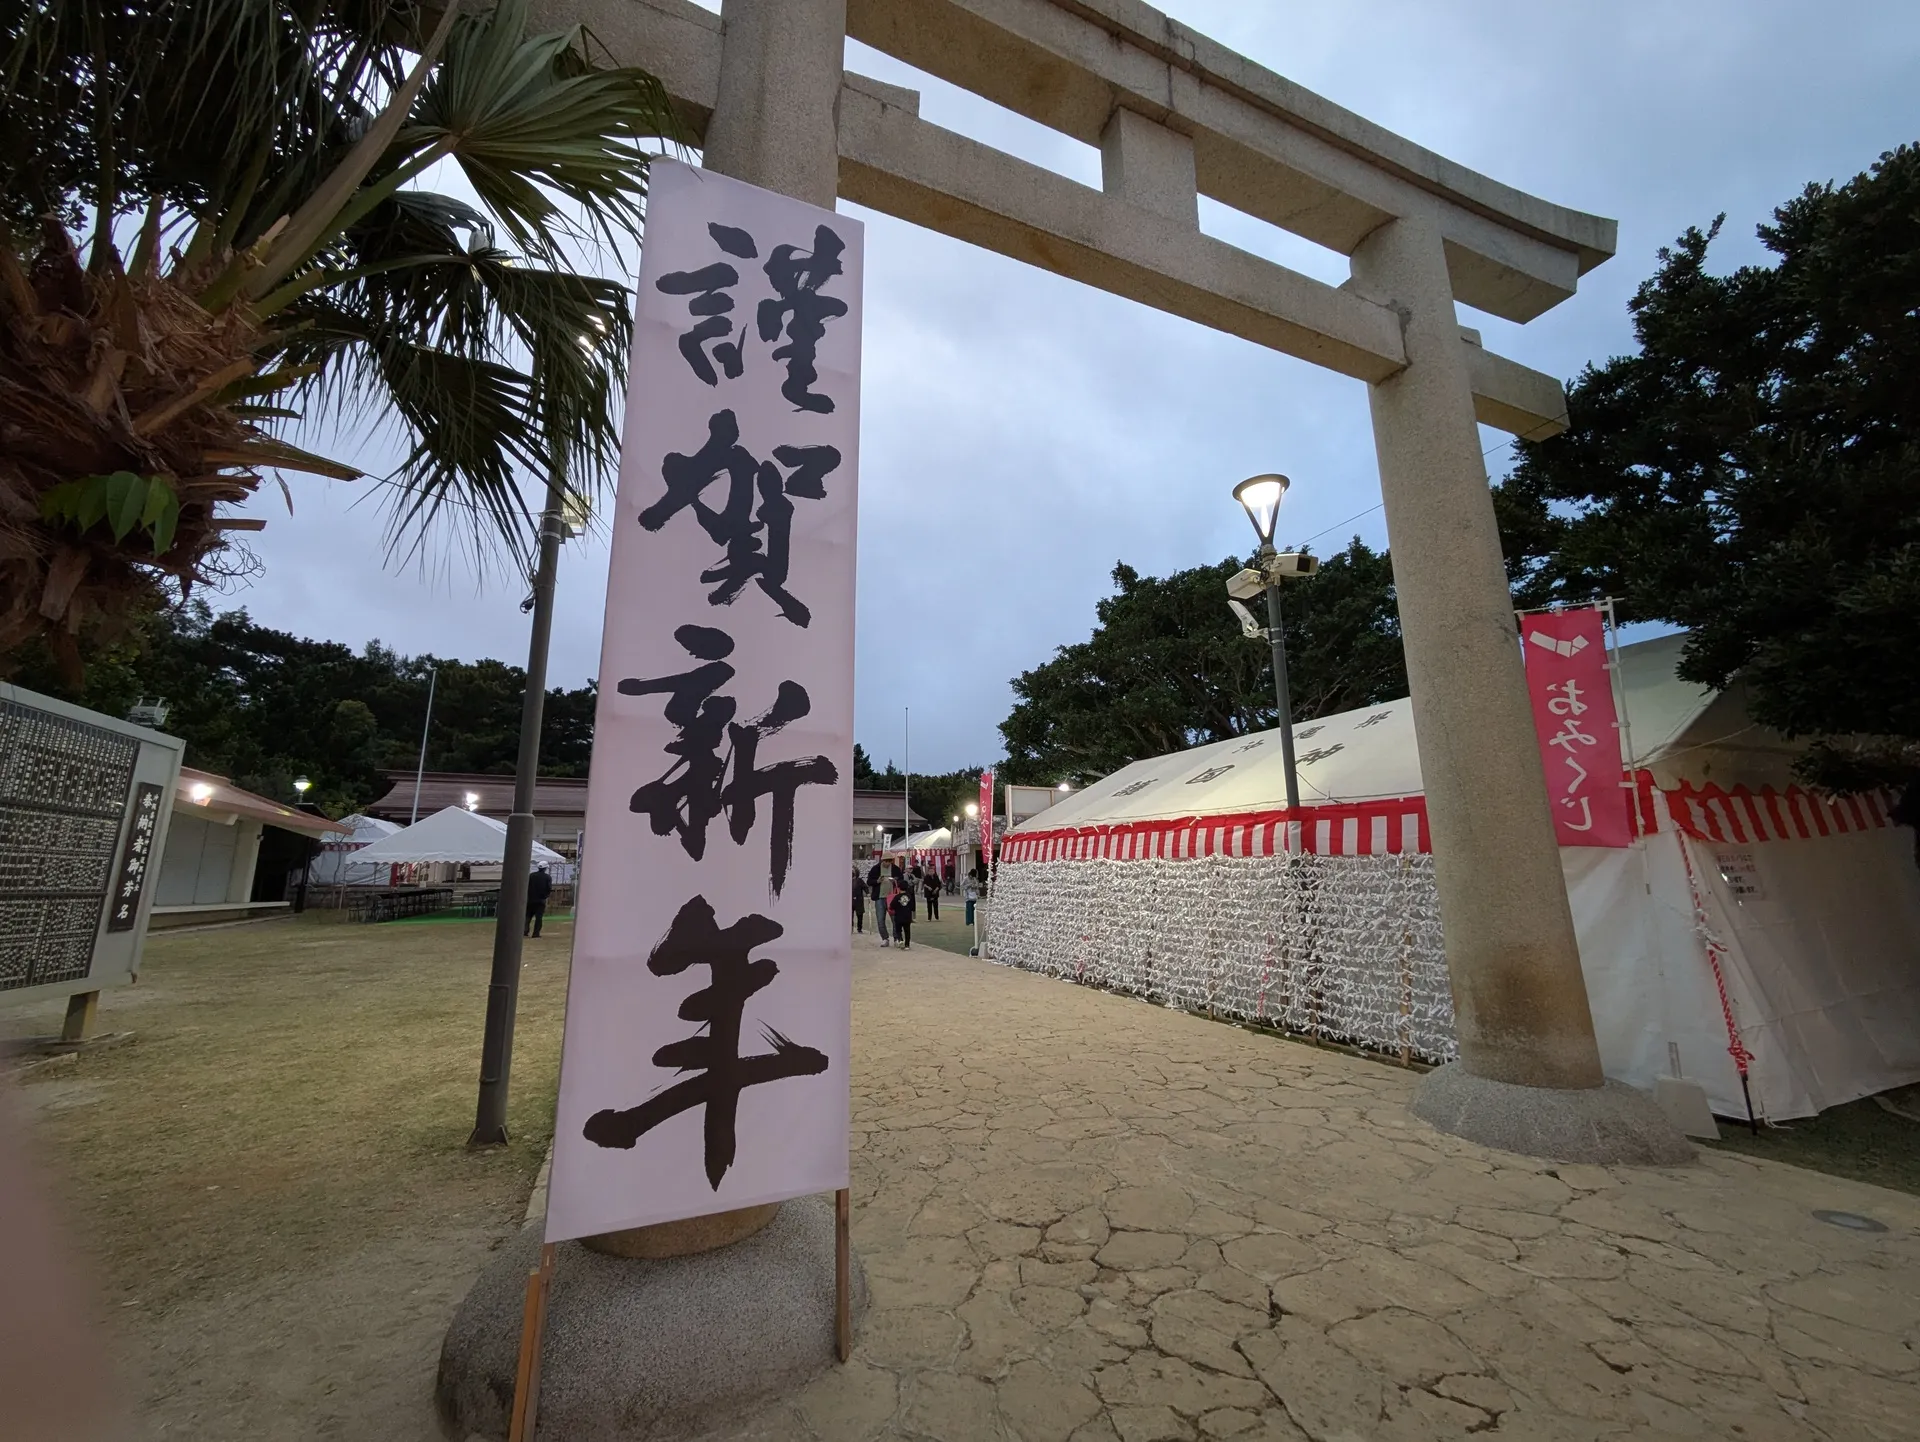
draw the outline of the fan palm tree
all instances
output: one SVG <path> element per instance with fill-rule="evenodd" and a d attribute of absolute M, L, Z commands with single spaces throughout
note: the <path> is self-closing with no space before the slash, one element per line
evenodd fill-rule
<path fill-rule="evenodd" d="M 71 672 L 86 640 L 222 571 L 228 532 L 264 524 L 225 513 L 277 470 L 353 479 L 354 468 L 294 446 L 283 435 L 291 422 L 364 416 L 397 425 L 407 451 L 388 481 L 390 543 L 402 554 L 449 527 L 484 552 L 502 542 L 524 557 L 532 532 L 518 480 L 559 473 L 588 495 L 612 472 L 630 326 L 627 289 L 581 271 L 580 257 L 641 233 L 649 142 L 678 133 L 661 86 L 639 70 L 592 67 L 579 29 L 529 37 L 525 0 L 472 12 L 451 0 L 76 0 L 24 0 L 0 31 L 5 103 L 0 113 L 0 656 L 41 635 Z M 445 161 L 458 168 L 478 203 L 422 187 Z"/>

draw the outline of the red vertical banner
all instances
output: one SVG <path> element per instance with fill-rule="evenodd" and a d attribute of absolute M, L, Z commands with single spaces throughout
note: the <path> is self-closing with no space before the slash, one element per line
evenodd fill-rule
<path fill-rule="evenodd" d="M 1561 846 L 1627 847 L 1632 840 L 1617 713 L 1607 658 L 1603 613 L 1598 607 L 1521 617 L 1525 667 L 1557 840 Z"/>
<path fill-rule="evenodd" d="M 980 816 L 981 856 L 982 864 L 991 869 L 993 856 L 993 822 L 994 772 L 990 770 L 982 773 L 980 780 L 978 805 Z"/>

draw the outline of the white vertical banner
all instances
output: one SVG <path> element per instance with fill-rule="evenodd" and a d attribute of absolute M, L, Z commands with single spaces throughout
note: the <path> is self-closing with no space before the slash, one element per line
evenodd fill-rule
<path fill-rule="evenodd" d="M 584 850 L 590 870 L 577 917 L 546 1231 L 549 1242 L 839 1189 L 848 1183 L 850 970 L 844 867 L 852 799 L 853 642 L 863 225 L 851 218 L 673 161 L 653 164 L 612 545 Z"/>

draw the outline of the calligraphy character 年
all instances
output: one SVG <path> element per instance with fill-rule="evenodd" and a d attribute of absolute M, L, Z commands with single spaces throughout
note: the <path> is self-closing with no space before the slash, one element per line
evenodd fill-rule
<path fill-rule="evenodd" d="M 655 1066 L 689 1074 L 631 1109 L 596 1111 L 582 1129 L 586 1139 L 604 1148 L 631 1149 L 642 1135 L 672 1117 L 704 1105 L 704 1169 L 715 1192 L 736 1158 L 739 1099 L 747 1087 L 825 1073 L 830 1059 L 817 1049 L 795 1043 L 771 1027 L 762 1027 L 771 1051 L 749 1057 L 739 1054 L 745 1003 L 779 976 L 779 967 L 771 958 L 751 959 L 751 952 L 782 936 L 784 927 L 767 917 L 751 913 L 723 929 L 705 896 L 696 895 L 681 907 L 667 933 L 648 957 L 648 970 L 658 977 L 678 975 L 699 964 L 709 968 L 710 984 L 683 1000 L 677 1016 L 701 1026 L 696 1034 L 660 1047 L 652 1057 Z"/>
<path fill-rule="evenodd" d="M 660 468 L 667 492 L 638 516 L 643 528 L 656 533 L 681 511 L 689 508 L 710 539 L 725 547 L 725 559 L 701 573 L 701 581 L 715 585 L 708 598 L 711 605 L 731 605 L 750 580 L 756 582 L 788 621 L 803 628 L 810 624 L 811 609 L 787 590 L 793 508 L 790 498 L 825 499 L 824 479 L 840 465 L 841 454 L 834 446 L 778 446 L 772 452 L 779 466 L 759 460 L 741 444 L 736 412 L 725 408 L 709 417 L 709 439 L 693 454 L 668 453 Z M 728 483 L 725 504 L 716 508 L 705 503 L 705 490 L 724 477 Z"/>
<path fill-rule="evenodd" d="M 715 262 L 695 270 L 668 273 L 655 282 L 656 289 L 667 295 L 693 295 L 687 309 L 690 315 L 705 318 L 680 336 L 678 347 L 696 376 L 710 386 L 719 385 L 713 362 L 717 360 L 728 379 L 737 379 L 743 372 L 742 340 L 738 337 L 722 340 L 733 335 L 732 322 L 727 318 L 734 310 L 734 298 L 726 292 L 740 280 L 737 268 L 724 262 Z M 709 234 L 722 251 L 741 259 L 758 259 L 756 240 L 745 230 L 713 223 L 708 226 Z M 706 350 L 712 343 L 712 357 Z"/>
<path fill-rule="evenodd" d="M 848 314 L 846 301 L 820 294 L 821 286 L 844 271 L 840 259 L 845 244 L 829 226 L 817 226 L 811 254 L 791 245 L 776 246 L 763 269 L 777 296 L 760 302 L 757 312 L 758 334 L 763 341 L 775 341 L 785 329 L 788 343 L 772 351 L 773 359 L 786 362 L 787 376 L 780 393 L 800 411 L 831 415 L 836 402 L 810 389 L 818 378 L 816 365 L 817 347 L 825 332 L 825 322 Z"/>
<path fill-rule="evenodd" d="M 783 889 L 792 858 L 797 793 L 802 786 L 836 784 L 838 768 L 824 755 L 757 766 L 760 744 L 811 711 L 807 691 L 792 680 L 780 682 L 773 705 L 756 719 L 737 723 L 738 701 L 719 692 L 736 674 L 726 659 L 734 649 L 733 638 L 714 628 L 683 624 L 673 635 L 690 656 L 707 664 L 668 677 L 620 679 L 617 689 L 623 695 L 667 694 L 664 717 L 679 733 L 664 749 L 674 758 L 665 774 L 634 791 L 629 809 L 648 816 L 655 836 L 676 836 L 689 859 L 703 859 L 709 823 L 725 814 L 734 844 L 744 846 L 759 818 L 758 802 L 764 797 L 771 800 L 769 886 L 776 897 Z"/>

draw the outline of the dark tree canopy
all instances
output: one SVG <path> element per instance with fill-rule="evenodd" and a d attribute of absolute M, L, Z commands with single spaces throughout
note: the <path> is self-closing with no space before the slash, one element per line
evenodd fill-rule
<path fill-rule="evenodd" d="M 986 767 L 973 767 L 944 773 L 914 774 L 911 778 L 910 803 L 913 811 L 925 818 L 933 828 L 948 824 L 953 816 L 963 814 L 965 804 L 976 799 L 980 774 Z M 883 769 L 876 770 L 864 748 L 856 742 L 854 749 L 853 784 L 859 790 L 904 791 L 908 777 L 890 760 Z"/>
<path fill-rule="evenodd" d="M 1803 769 L 1810 778 L 1845 790 L 1920 777 L 1920 416 L 1920 147 L 1905 145 L 1844 185 L 1811 185 L 1757 231 L 1775 262 L 1710 274 L 1707 255 L 1721 224 L 1683 234 L 1631 302 L 1639 352 L 1585 370 L 1569 390 L 1570 430 L 1551 440 L 1519 444 L 1519 465 L 1496 494 L 1511 574 L 1521 605 L 1615 595 L 1623 618 L 1669 621 L 1691 632 L 1681 669 L 1690 680 L 1718 687 L 1741 672 L 1757 719 L 1789 735 L 1820 738 Z M 1878 738 L 1861 745 L 1842 739 L 1857 732 Z"/>
<path fill-rule="evenodd" d="M 292 779 L 305 773 L 315 784 L 308 797 L 330 815 L 342 815 L 385 794 L 385 770 L 411 770 L 417 762 L 431 667 L 438 671 L 426 761 L 430 769 L 511 775 L 516 762 L 525 672 L 497 661 L 441 661 L 431 656 L 404 657 L 376 642 L 358 653 L 339 643 L 311 640 L 256 625 L 243 609 L 217 614 L 197 600 L 182 609 L 155 614 L 119 650 L 95 660 L 80 690 L 67 687 L 45 652 L 29 652 L 16 678 L 22 685 L 121 716 L 141 697 L 164 697 L 170 709 L 164 730 L 187 741 L 186 763 L 276 799 L 292 800 Z M 586 776 L 592 742 L 595 690 L 591 682 L 577 690 L 549 690 L 542 734 L 541 772 L 547 775 Z"/>
<path fill-rule="evenodd" d="M 1060 648 L 1053 659 L 1015 678 L 1016 705 L 1000 727 L 1008 748 L 1004 779 L 1029 784 L 1088 779 L 1109 773 L 1137 759 L 1272 727 L 1276 711 L 1270 650 L 1244 637 L 1226 603 L 1225 581 L 1246 563 L 1230 559 L 1157 578 L 1143 576 L 1122 562 L 1111 573 L 1118 592 L 1098 602 L 1096 627 L 1087 641 Z M 1407 694 L 1389 559 L 1355 539 L 1347 549 L 1325 561 L 1315 578 L 1289 584 L 1284 594 L 1291 695 L 1296 722 Z"/>

